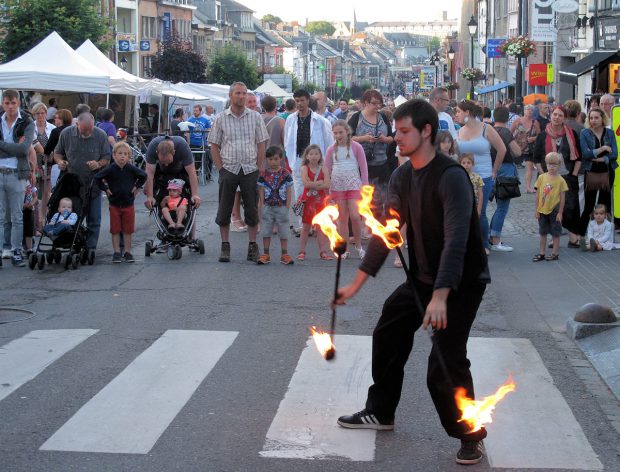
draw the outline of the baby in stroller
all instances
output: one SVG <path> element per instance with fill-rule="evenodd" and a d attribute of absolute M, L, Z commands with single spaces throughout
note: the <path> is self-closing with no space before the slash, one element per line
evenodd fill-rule
<path fill-rule="evenodd" d="M 186 182 L 181 179 L 173 179 L 168 182 L 167 189 L 169 194 L 163 198 L 160 205 L 163 218 L 168 224 L 168 229 L 173 230 L 178 229 L 182 230 L 184 227 L 183 221 L 187 213 L 188 205 L 188 200 L 180 195 Z M 173 216 L 177 217 L 175 222 Z"/>
<path fill-rule="evenodd" d="M 60 200 L 58 210 L 44 227 L 43 230 L 44 234 L 53 240 L 59 235 L 66 231 L 71 230 L 78 220 L 78 215 L 73 212 L 73 204 L 70 198 L 65 197 Z"/>

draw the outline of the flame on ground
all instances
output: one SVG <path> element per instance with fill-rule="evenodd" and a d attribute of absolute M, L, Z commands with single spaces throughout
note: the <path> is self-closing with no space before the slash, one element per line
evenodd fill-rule
<path fill-rule="evenodd" d="M 364 217 L 365 223 L 374 235 L 381 237 L 388 249 L 393 249 L 402 245 L 404 242 L 399 230 L 399 219 L 391 219 L 387 220 L 385 226 L 375 219 L 371 210 L 371 205 L 374 192 L 374 187 L 369 185 L 364 185 L 361 189 L 361 200 L 358 204 L 358 208 L 360 215 Z M 399 215 L 394 211 L 390 209 L 390 214 L 398 218 Z"/>
<path fill-rule="evenodd" d="M 338 243 L 342 244 L 346 241 L 339 234 L 335 223 L 339 216 L 339 212 L 337 206 L 331 205 L 327 205 L 323 210 L 315 215 L 312 221 L 312 225 L 318 225 L 329 240 L 332 251 L 335 251 Z"/>
<path fill-rule="evenodd" d="M 329 350 L 335 350 L 335 347 L 332 341 L 330 334 L 318 331 L 317 331 L 315 326 L 311 326 L 311 330 L 313 338 L 318 350 L 325 359 Z"/>
<path fill-rule="evenodd" d="M 461 417 L 458 422 L 466 422 L 471 429 L 470 432 L 475 432 L 480 430 L 486 423 L 492 423 L 492 413 L 497 403 L 503 399 L 507 394 L 517 389 L 511 375 L 506 382 L 498 388 L 495 394 L 486 397 L 481 400 L 473 400 L 467 397 L 465 389 L 461 387 L 456 388 L 455 398 L 458 409 L 461 411 Z"/>

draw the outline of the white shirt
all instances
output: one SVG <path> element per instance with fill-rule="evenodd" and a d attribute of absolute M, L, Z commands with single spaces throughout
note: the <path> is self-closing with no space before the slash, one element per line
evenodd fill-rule
<path fill-rule="evenodd" d="M 310 144 L 315 144 L 319 146 L 324 157 L 328 147 L 333 144 L 334 139 L 330 122 L 316 113 L 311 111 L 310 132 Z M 287 117 L 284 132 L 284 145 L 289 165 L 293 169 L 301 167 L 301 156 L 297 156 L 297 146 L 298 112 L 295 112 Z"/>
<path fill-rule="evenodd" d="M 1 121 L 3 140 L 4 142 L 9 143 L 15 144 L 13 137 L 13 130 L 17 121 L 22 117 L 18 109 L 16 118 L 11 127 L 8 126 L 6 119 L 6 112 L 2 116 Z M 17 157 L 6 157 L 4 158 L 0 158 L 0 168 L 11 169 L 17 169 L 18 163 Z"/>
<path fill-rule="evenodd" d="M 445 112 L 438 112 L 439 124 L 439 130 L 445 130 L 449 131 L 453 138 L 455 140 L 458 136 L 454 123 L 451 116 Z"/>

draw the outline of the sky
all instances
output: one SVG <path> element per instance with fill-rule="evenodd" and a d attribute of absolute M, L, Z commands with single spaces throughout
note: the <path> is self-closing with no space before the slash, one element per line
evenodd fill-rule
<path fill-rule="evenodd" d="M 350 21 L 353 17 L 353 9 L 355 9 L 357 21 L 369 22 L 380 21 L 426 21 L 438 18 L 443 10 L 447 10 L 449 18 L 459 18 L 462 0 L 442 0 L 431 2 L 439 6 L 426 5 L 423 0 L 370 0 L 312 0 L 308 1 L 290 0 L 236 0 L 240 3 L 254 10 L 256 18 L 260 18 L 266 14 L 272 14 L 280 17 L 285 21 L 297 20 L 304 25 L 306 18 L 310 21 L 320 20 L 343 21 Z"/>

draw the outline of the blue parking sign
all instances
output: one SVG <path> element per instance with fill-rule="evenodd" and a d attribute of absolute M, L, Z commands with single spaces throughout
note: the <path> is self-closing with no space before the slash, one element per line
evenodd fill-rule
<path fill-rule="evenodd" d="M 150 51 L 150 41 L 148 40 L 141 40 L 140 43 L 140 50 L 143 51 Z"/>

